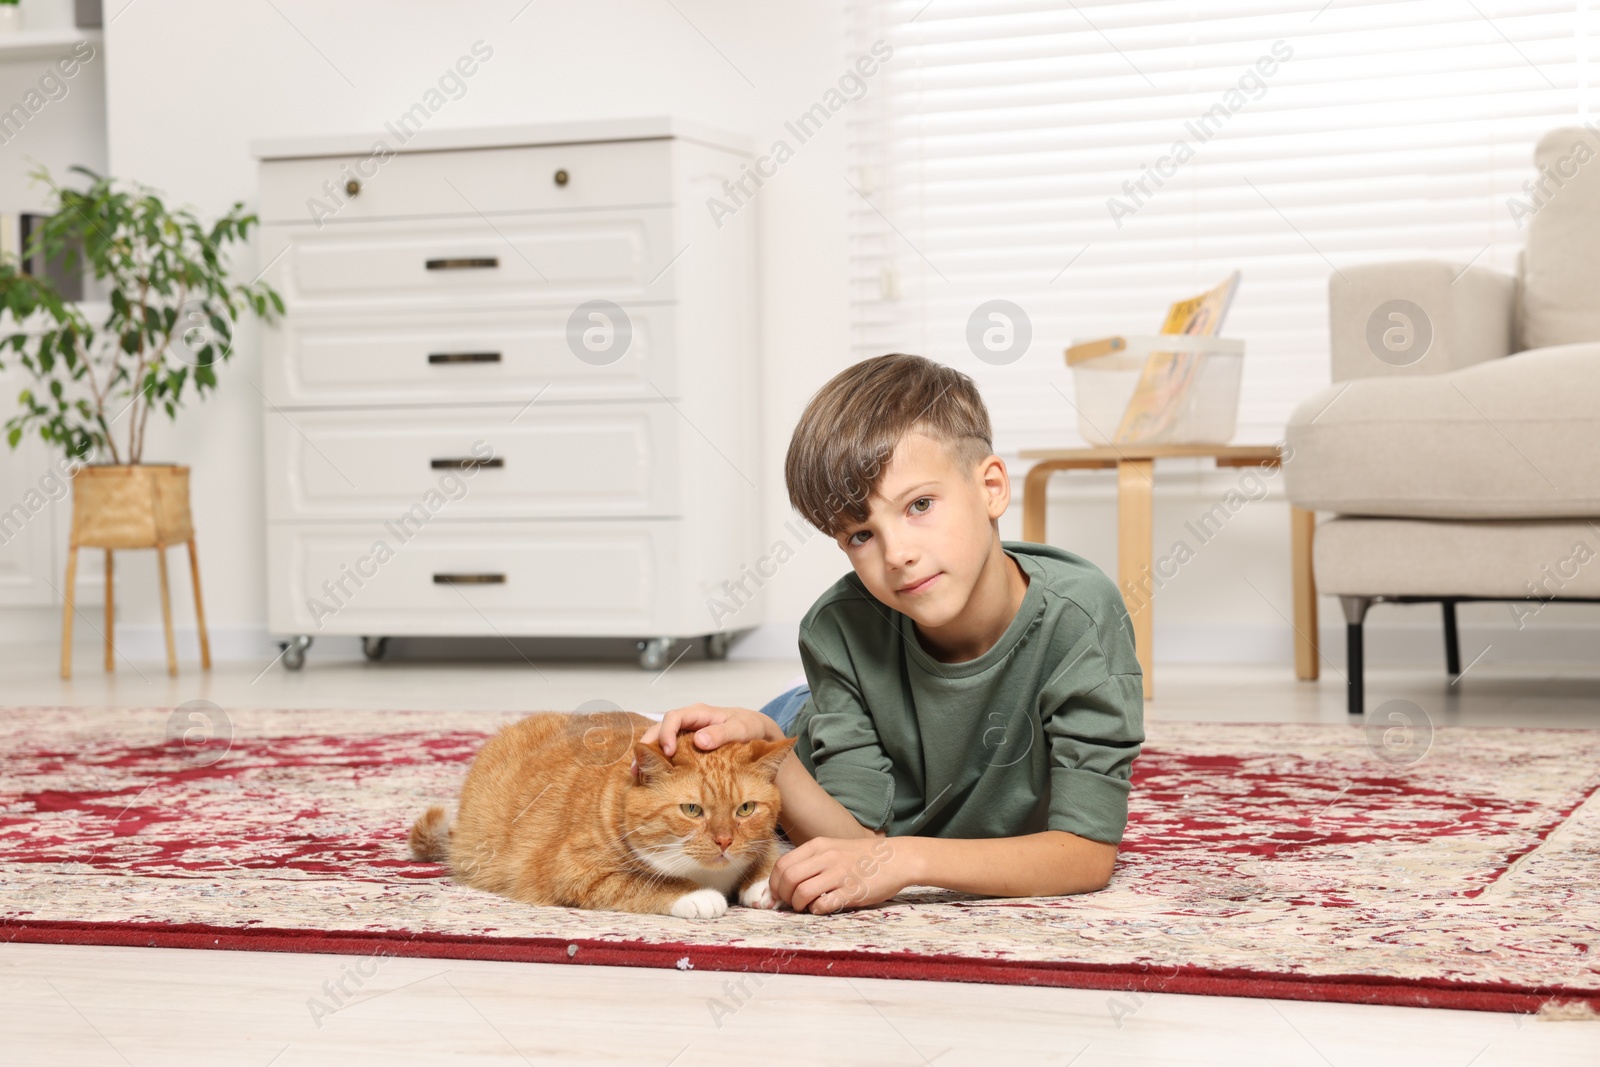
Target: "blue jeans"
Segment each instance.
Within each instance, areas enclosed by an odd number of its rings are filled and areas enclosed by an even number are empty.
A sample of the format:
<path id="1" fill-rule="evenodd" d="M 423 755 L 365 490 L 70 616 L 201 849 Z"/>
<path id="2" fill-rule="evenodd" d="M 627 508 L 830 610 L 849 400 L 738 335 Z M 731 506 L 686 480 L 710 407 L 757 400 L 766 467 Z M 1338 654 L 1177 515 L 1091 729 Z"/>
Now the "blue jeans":
<path id="1" fill-rule="evenodd" d="M 810 691 L 807 685 L 802 684 L 779 695 L 760 709 L 761 713 L 767 716 L 777 723 L 786 735 L 792 736 L 793 724 L 800 710 L 810 695 Z"/>

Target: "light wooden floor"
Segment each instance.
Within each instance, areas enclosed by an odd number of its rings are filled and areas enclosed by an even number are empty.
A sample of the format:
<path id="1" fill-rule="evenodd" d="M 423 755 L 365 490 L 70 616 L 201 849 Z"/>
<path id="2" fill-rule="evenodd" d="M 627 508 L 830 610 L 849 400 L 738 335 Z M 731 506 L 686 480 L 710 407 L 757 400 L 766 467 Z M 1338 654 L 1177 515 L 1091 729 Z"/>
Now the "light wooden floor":
<path id="1" fill-rule="evenodd" d="M 1547 1022 L 1509 1015 L 1222 998 L 776 975 L 735 1000 L 722 973 L 413 959 L 362 961 L 349 956 L 23 945 L 0 945 L 0 1064 L 228 1064 L 417 1063 L 814 1064 L 1284 1065 L 1458 1067 L 1600 1063 L 1600 1023 Z M 338 663 L 313 651 L 304 673 L 256 664 L 220 665 L 206 678 L 187 665 L 175 681 L 151 663 L 106 678 L 86 658 L 70 684 L 55 677 L 52 650 L 0 650 L 0 701 L 5 704 L 174 705 L 200 697 L 227 706 L 447 708 L 473 712 L 574 708 L 596 698 L 648 713 L 696 701 L 757 707 L 800 671 L 798 662 L 680 660 L 663 674 L 648 674 L 625 662 L 565 664 L 528 652 L 534 661 Z M 1600 727 L 1600 674 L 1592 668 L 1516 670 L 1484 664 L 1451 686 L 1440 670 L 1378 671 L 1368 679 L 1370 700 L 1409 699 L 1437 724 Z M 1289 668 L 1163 666 L 1161 695 L 1146 711 L 1151 719 L 1344 722 L 1339 679 L 1329 670 L 1322 684 L 1296 684 Z M 335 1013 L 315 1019 L 308 1003 L 357 964 L 377 972 Z"/>

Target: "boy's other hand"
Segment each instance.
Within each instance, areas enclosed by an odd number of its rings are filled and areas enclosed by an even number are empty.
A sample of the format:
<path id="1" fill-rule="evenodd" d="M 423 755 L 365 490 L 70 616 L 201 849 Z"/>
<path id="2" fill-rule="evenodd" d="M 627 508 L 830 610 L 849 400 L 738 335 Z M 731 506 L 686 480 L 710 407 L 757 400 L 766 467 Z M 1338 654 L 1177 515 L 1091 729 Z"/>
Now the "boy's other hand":
<path id="1" fill-rule="evenodd" d="M 752 709 L 732 707 L 715 707 L 701 703 L 667 711 L 661 722 L 650 726 L 639 740 L 647 744 L 658 741 L 662 752 L 670 758 L 675 753 L 679 731 L 695 730 L 693 737 L 697 748 L 708 752 L 730 742 L 758 740 L 783 741 L 783 732 L 772 719 Z"/>
<path id="2" fill-rule="evenodd" d="M 864 838 L 813 838 L 778 859 L 768 882 L 773 895 L 799 912 L 826 914 L 853 907 L 860 907 L 888 900 L 914 882 L 907 874 L 911 857 L 902 854 L 910 840 L 875 836 Z"/>

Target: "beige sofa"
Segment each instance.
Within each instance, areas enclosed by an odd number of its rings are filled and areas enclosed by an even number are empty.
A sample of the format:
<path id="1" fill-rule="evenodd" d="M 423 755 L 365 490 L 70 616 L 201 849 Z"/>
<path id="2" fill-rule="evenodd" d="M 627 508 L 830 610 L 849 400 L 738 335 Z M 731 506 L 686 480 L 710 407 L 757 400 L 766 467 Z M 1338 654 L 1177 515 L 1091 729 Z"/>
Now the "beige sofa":
<path id="1" fill-rule="evenodd" d="M 1600 600 L 1600 140 L 1590 129 L 1558 128 L 1541 139 L 1535 154 L 1539 185 L 1504 222 L 1526 233 L 1516 277 L 1472 265 L 1421 260 L 1343 268 L 1330 278 L 1332 385 L 1297 406 L 1286 428 L 1285 487 L 1294 507 L 1333 514 L 1316 526 L 1310 555 L 1316 589 L 1339 597 L 1347 621 L 1349 712 L 1364 713 L 1362 622 L 1377 602 L 1436 601 L 1443 605 L 1447 670 L 1460 674 L 1454 604 L 1470 600 L 1524 601 L 1523 611 L 1551 600 Z"/>

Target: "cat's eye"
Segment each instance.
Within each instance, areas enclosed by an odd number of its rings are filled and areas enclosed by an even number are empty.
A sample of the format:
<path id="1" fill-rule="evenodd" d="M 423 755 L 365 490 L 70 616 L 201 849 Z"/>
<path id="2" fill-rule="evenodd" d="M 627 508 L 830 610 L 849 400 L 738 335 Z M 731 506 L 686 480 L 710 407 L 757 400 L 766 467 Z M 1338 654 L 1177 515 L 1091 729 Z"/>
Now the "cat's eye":
<path id="1" fill-rule="evenodd" d="M 743 817 L 753 814 L 756 808 L 756 803 L 753 801 L 746 801 L 739 806 L 736 810 L 736 815 Z"/>
<path id="2" fill-rule="evenodd" d="M 700 804 L 691 803 L 680 804 L 680 810 L 686 815 L 692 818 L 697 818 L 701 816 L 703 810 Z"/>

